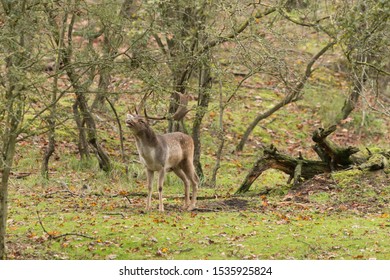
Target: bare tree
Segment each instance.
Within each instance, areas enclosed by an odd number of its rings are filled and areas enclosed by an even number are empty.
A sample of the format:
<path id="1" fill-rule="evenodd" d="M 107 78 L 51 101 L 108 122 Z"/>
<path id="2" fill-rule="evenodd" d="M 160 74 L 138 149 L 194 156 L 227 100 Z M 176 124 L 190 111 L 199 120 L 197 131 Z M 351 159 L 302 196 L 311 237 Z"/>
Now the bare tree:
<path id="1" fill-rule="evenodd" d="M 304 72 L 302 76 L 295 86 L 288 90 L 286 96 L 272 107 L 263 113 L 258 115 L 252 122 L 248 127 L 245 132 L 236 148 L 236 151 L 242 151 L 245 144 L 249 136 L 254 129 L 260 121 L 267 118 L 280 109 L 289 104 L 297 101 L 302 99 L 303 93 L 302 91 L 304 87 L 306 82 L 310 77 L 314 69 L 312 69 L 313 66 L 321 56 L 327 52 L 336 42 L 335 41 L 331 41 L 316 54 L 312 58 L 308 63 Z"/>
<path id="2" fill-rule="evenodd" d="M 1 155 L 0 164 L 1 181 L 0 186 L 0 259 L 6 259 L 6 249 L 5 242 L 6 224 L 8 212 L 8 186 L 15 155 L 19 136 L 23 133 L 27 133 L 30 125 L 36 120 L 42 121 L 43 114 L 54 104 L 42 102 L 47 106 L 36 107 L 32 101 L 36 98 L 43 96 L 41 89 L 41 72 L 35 70 L 39 69 L 39 63 L 41 59 L 41 54 L 36 50 L 40 48 L 42 43 L 34 38 L 42 26 L 38 24 L 41 8 L 39 1 L 32 3 L 28 1 L 2 1 L 0 5 L 1 28 L 0 29 L 0 44 L 1 48 L 0 59 L 0 123 L 2 128 L 0 134 L 0 151 Z M 34 116 L 26 121 L 24 117 L 27 113 Z"/>
<path id="3" fill-rule="evenodd" d="M 75 31 L 75 25 L 80 11 L 79 0 L 74 3 L 70 3 L 65 13 L 65 17 L 68 17 L 67 12 L 69 9 L 69 19 L 66 23 L 66 37 L 58 38 L 58 30 L 61 30 L 57 23 L 56 19 L 58 16 L 53 8 L 47 10 L 50 19 L 49 23 L 53 26 L 53 36 L 59 40 L 56 40 L 58 46 L 62 46 L 61 59 L 64 71 L 68 78 L 69 82 L 73 89 L 76 97 L 72 107 L 74 116 L 79 132 L 79 140 L 78 144 L 81 157 L 89 158 L 89 145 L 91 146 L 99 162 L 100 168 L 105 171 L 111 171 L 111 165 L 110 159 L 104 149 L 99 142 L 95 120 L 90 108 L 86 94 L 89 88 L 93 82 L 93 78 L 95 74 L 95 65 L 91 62 L 87 63 L 79 69 L 76 65 L 78 63 L 74 54 L 74 45 L 73 35 Z"/>
<path id="4" fill-rule="evenodd" d="M 381 98 L 374 98 L 374 103 L 368 101 L 370 95 L 379 95 L 383 94 L 370 86 L 377 82 L 379 76 L 390 76 L 390 73 L 385 69 L 386 59 L 388 62 L 388 46 L 390 42 L 389 35 L 390 4 L 386 1 L 382 2 L 374 1 L 366 1 L 356 0 L 351 3 L 348 1 L 343 1 L 335 18 L 335 22 L 338 27 L 336 31 L 339 37 L 341 38 L 340 43 L 348 63 L 349 68 L 350 90 L 341 110 L 335 121 L 336 123 L 347 118 L 350 114 L 357 106 L 358 102 L 363 99 L 366 102 L 370 103 L 370 109 L 379 110 L 383 113 L 388 115 L 389 111 L 380 102 Z"/>

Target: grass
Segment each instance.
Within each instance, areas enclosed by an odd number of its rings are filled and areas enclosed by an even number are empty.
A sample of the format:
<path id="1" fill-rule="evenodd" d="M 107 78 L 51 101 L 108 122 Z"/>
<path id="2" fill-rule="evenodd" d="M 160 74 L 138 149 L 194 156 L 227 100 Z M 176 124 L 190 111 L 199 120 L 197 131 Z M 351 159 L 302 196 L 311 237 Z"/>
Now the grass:
<path id="1" fill-rule="evenodd" d="M 299 259 L 390 259 L 389 237 L 390 213 L 387 208 L 390 190 L 385 172 L 368 177 L 348 171 L 334 174 L 334 185 L 330 192 L 314 188 L 308 195 L 304 204 L 284 199 L 289 192 L 289 187 L 282 183 L 285 179 L 283 174 L 270 170 L 257 183 L 250 192 L 240 197 L 233 196 L 235 189 L 220 186 L 216 189 L 200 188 L 198 207 L 207 211 L 185 212 L 181 210 L 183 194 L 182 186 L 176 177 L 170 176 L 167 182 L 164 201 L 166 213 L 155 211 L 144 213 L 145 179 L 137 164 L 130 166 L 133 175 L 126 179 L 115 171 L 108 176 L 97 169 L 93 172 L 93 162 L 81 167 L 70 161 L 69 166 L 60 168 L 61 176 L 46 181 L 35 175 L 19 180 L 13 180 L 11 185 L 7 239 L 9 259 L 160 259 L 168 260 L 195 259 Z M 382 188 L 373 185 L 373 177 Z M 157 199 L 154 195 L 153 203 L 157 210 Z M 227 177 L 223 182 L 227 184 L 231 177 Z M 88 190 L 82 189 L 88 183 Z M 274 184 L 279 180 L 281 184 Z"/>
<path id="2" fill-rule="evenodd" d="M 252 208 L 239 211 L 228 210 L 223 212 L 191 213 L 178 211 L 181 201 L 176 198 L 169 198 L 164 202 L 169 205 L 167 212 L 163 214 L 154 211 L 147 213 L 142 212 L 143 198 L 131 198 L 131 205 L 121 196 L 112 197 L 105 195 L 70 196 L 63 193 L 55 193 L 49 196 L 33 195 L 28 202 L 21 197 L 13 196 L 11 200 L 8 240 L 12 245 L 8 258 L 59 259 L 286 259 L 390 259 L 389 228 L 390 224 L 389 213 L 357 215 L 349 213 L 320 213 L 309 209 L 295 209 L 288 207 L 276 207 L 272 204 L 264 205 L 261 198 L 251 199 Z M 63 234 L 70 234 L 63 237 L 55 238 Z M 206 201 L 200 201 L 200 205 L 205 205 Z"/>

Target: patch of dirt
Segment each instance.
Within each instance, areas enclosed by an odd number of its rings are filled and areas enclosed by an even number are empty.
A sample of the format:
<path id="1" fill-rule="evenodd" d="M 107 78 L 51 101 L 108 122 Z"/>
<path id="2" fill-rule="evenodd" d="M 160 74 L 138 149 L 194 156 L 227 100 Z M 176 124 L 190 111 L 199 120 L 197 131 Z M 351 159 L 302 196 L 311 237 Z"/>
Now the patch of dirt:
<path id="1" fill-rule="evenodd" d="M 287 196 L 290 196 L 296 198 L 302 198 L 306 196 L 310 195 L 314 193 L 334 190 L 337 186 L 330 174 L 321 174 L 316 176 L 311 179 L 306 181 L 294 188 L 290 190 Z"/>
<path id="2" fill-rule="evenodd" d="M 225 206 L 231 209 L 236 209 L 243 210 L 247 208 L 248 202 L 247 200 L 235 198 L 231 198 L 233 199 L 224 200 L 223 202 Z"/>
<path id="3" fill-rule="evenodd" d="M 332 178 L 332 174 L 322 174 L 304 182 L 295 188 L 290 190 L 283 200 L 284 201 L 306 205 L 320 209 L 330 211 L 342 211 L 351 210 L 364 213 L 380 211 L 389 207 L 390 203 L 390 175 L 382 170 L 372 172 L 366 172 L 356 177 L 355 182 L 346 185 L 342 185 Z M 313 197 L 320 194 L 329 196 L 322 201 L 316 201 Z"/>
<path id="4" fill-rule="evenodd" d="M 226 211 L 224 212 L 231 211 L 236 211 L 247 210 L 248 208 L 249 201 L 247 199 L 235 198 L 230 198 L 226 199 L 222 199 L 218 200 L 213 199 L 209 200 L 204 200 L 198 201 L 198 207 L 193 211 L 200 212 L 213 212 Z"/>

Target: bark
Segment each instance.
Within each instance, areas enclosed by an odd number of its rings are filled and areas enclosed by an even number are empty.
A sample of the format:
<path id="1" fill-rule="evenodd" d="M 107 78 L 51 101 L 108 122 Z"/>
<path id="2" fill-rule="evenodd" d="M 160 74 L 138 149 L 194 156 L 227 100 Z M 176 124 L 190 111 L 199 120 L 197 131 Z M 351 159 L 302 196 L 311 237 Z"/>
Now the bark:
<path id="1" fill-rule="evenodd" d="M 61 49 L 63 45 L 65 33 L 66 23 L 68 15 L 64 14 L 63 23 L 61 31 L 56 39 L 58 50 L 57 55 L 53 69 L 55 74 L 53 80 L 53 87 L 51 97 L 51 105 L 49 109 L 50 113 L 47 120 L 48 126 L 48 144 L 45 150 L 41 168 L 41 174 L 44 178 L 48 179 L 49 175 L 49 161 L 51 157 L 55 150 L 55 145 L 56 117 L 56 104 L 58 100 L 58 95 L 57 97 L 58 89 L 58 84 L 59 72 L 61 64 L 62 64 L 61 59 Z"/>
<path id="2" fill-rule="evenodd" d="M 16 112 L 13 108 L 12 101 L 8 107 L 10 109 L 6 124 L 9 129 L 6 129 L 4 134 L 2 136 L 2 157 L 1 161 L 0 166 L 2 173 L 0 191 L 0 260 L 5 258 L 6 254 L 5 243 L 5 238 L 6 228 L 8 209 L 8 185 L 15 152 L 17 134 L 17 130 L 19 123 L 21 112 L 20 107 Z"/>
<path id="3" fill-rule="evenodd" d="M 31 45 L 28 43 L 29 39 L 28 34 L 22 25 L 25 24 L 26 16 L 26 1 L 12 2 L 2 1 L 2 7 L 7 17 L 2 26 L 9 37 L 4 45 L 2 45 L 2 51 L 8 54 L 5 60 L 5 65 L 4 69 L 6 73 L 2 82 L 4 89 L 1 93 L 2 100 L 5 110 L 1 111 L 2 127 L 0 134 L 0 169 L 1 173 L 0 194 L 0 260 L 6 259 L 6 255 L 5 236 L 6 232 L 8 209 L 8 186 L 15 153 L 17 138 L 20 133 L 20 126 L 23 116 L 25 95 L 24 97 L 25 86 L 23 82 L 27 78 L 26 71 L 19 71 L 19 69 L 29 70 L 28 66 L 25 65 L 27 52 L 29 53 Z"/>
<path id="4" fill-rule="evenodd" d="M 74 102 L 72 107 L 73 111 L 73 115 L 78 131 L 78 135 L 79 137 L 77 145 L 78 145 L 78 149 L 81 160 L 86 159 L 90 159 L 90 155 L 87 138 L 86 137 L 86 130 L 83 124 L 82 118 L 79 109 L 79 100 L 76 98 Z"/>
<path id="5" fill-rule="evenodd" d="M 55 110 L 54 112 L 53 110 L 54 114 L 50 114 L 51 119 L 47 120 L 49 128 L 48 135 L 48 144 L 45 150 L 42 163 L 41 170 L 41 176 L 47 179 L 49 178 L 49 161 L 51 157 L 55 150 L 55 131 L 56 123 L 54 119 Z"/>
<path id="6" fill-rule="evenodd" d="M 355 71 L 360 72 L 361 72 L 361 77 L 354 76 L 352 79 L 352 89 L 349 95 L 346 99 L 336 122 L 339 123 L 343 120 L 347 119 L 348 117 L 355 108 L 359 100 L 359 98 L 363 93 L 364 84 L 366 83 L 367 79 L 368 79 L 367 74 L 362 66 L 362 70 L 355 69 Z"/>
<path id="7" fill-rule="evenodd" d="M 7 132 L 2 135 L 3 137 L 2 158 L 0 166 L 2 173 L 1 179 L 0 194 L 0 260 L 5 259 L 6 255 L 5 240 L 6 227 L 8 211 L 8 185 L 12 166 L 15 153 L 17 133 L 17 128 L 19 124 L 19 119 L 16 119 L 21 116 L 21 111 L 19 112 L 11 111 L 10 114 L 14 113 L 9 122 L 10 128 Z"/>
<path id="8" fill-rule="evenodd" d="M 357 153 L 362 151 L 355 147 L 340 147 L 332 141 L 326 138 L 337 129 L 335 125 L 325 129 L 321 128 L 314 131 L 312 139 L 316 143 L 313 147 L 317 153 L 321 160 L 311 160 L 305 159 L 300 155 L 296 158 L 279 152 L 273 145 L 264 149 L 264 155 L 257 160 L 239 188 L 236 192 L 237 194 L 247 192 L 255 180 L 267 169 L 276 169 L 282 171 L 290 176 L 288 183 L 293 180 L 293 187 L 297 186 L 303 179 L 306 180 L 312 178 L 318 174 L 327 173 L 338 170 L 343 170 L 356 167 L 362 170 L 367 170 L 372 171 L 387 168 L 390 157 L 390 151 L 383 151 L 374 154 L 369 151 L 368 155 L 362 154 L 358 156 Z"/>
<path id="9" fill-rule="evenodd" d="M 15 151 L 16 139 L 10 139 L 10 137 L 13 138 L 11 135 L 4 135 L 4 140 L 10 141 L 8 147 L 5 151 L 4 158 L 0 167 L 2 169 L 2 173 L 0 191 L 0 260 L 5 259 L 6 255 L 5 239 L 7 218 L 8 212 L 8 186 L 11 169 L 12 164 Z"/>
<path id="10" fill-rule="evenodd" d="M 326 173 L 330 172 L 330 167 L 326 162 L 320 161 L 308 160 L 301 158 L 295 158 L 278 152 L 276 148 L 272 145 L 269 147 L 264 149 L 264 155 L 256 161 L 254 165 L 244 180 L 240 187 L 236 192 L 236 194 L 247 192 L 255 180 L 265 171 L 269 169 L 276 169 L 282 171 L 290 176 L 290 182 L 294 177 L 294 185 L 297 185 L 301 180 L 301 178 L 308 179 L 322 173 Z"/>
<path id="11" fill-rule="evenodd" d="M 222 82 L 220 79 L 219 84 L 219 118 L 218 137 L 219 143 L 216 155 L 216 160 L 211 177 L 210 182 L 210 186 L 212 187 L 216 187 L 217 181 L 217 174 L 220 167 L 220 166 L 223 150 L 225 142 L 224 121 L 223 123 L 224 115 L 224 110 L 225 106 L 223 103 L 223 95 Z"/>
<path id="12" fill-rule="evenodd" d="M 92 105 L 91 106 L 91 111 L 100 110 L 102 109 L 106 100 L 109 84 L 110 84 L 111 76 L 110 71 L 111 73 L 111 69 L 105 69 L 105 67 L 102 67 L 104 68 L 99 70 L 100 74 L 98 85 L 98 91 Z M 110 59 L 110 63 L 113 63 L 113 59 Z"/>
<path id="13" fill-rule="evenodd" d="M 314 131 L 312 139 L 315 143 L 314 149 L 323 162 L 328 164 L 332 170 L 341 169 L 349 166 L 354 163 L 350 156 L 360 151 L 355 147 L 349 147 L 345 148 L 339 146 L 332 141 L 327 138 L 328 136 L 336 130 L 337 126 L 333 125 L 326 129 L 320 128 Z"/>
<path id="14" fill-rule="evenodd" d="M 99 162 L 99 167 L 103 170 L 107 172 L 111 170 L 111 163 L 109 157 L 101 146 L 98 141 L 96 127 L 95 122 L 91 113 L 88 107 L 87 101 L 83 93 L 79 91 L 76 91 L 76 101 L 81 114 L 83 123 L 86 127 L 86 134 L 88 143 L 92 146 Z"/>
<path id="15" fill-rule="evenodd" d="M 178 64 L 181 66 L 173 66 L 175 69 L 172 70 L 173 74 L 173 91 L 170 97 L 169 111 L 169 115 L 174 116 L 178 109 L 180 105 L 180 95 L 187 95 L 186 91 L 187 85 L 191 77 L 192 73 L 191 63 L 188 61 L 184 66 L 183 63 Z M 172 117 L 168 118 L 168 132 L 180 131 L 184 131 L 184 119 L 177 120 Z M 187 60 L 187 58 L 175 58 L 178 60 L 184 59 Z"/>
<path id="16" fill-rule="evenodd" d="M 201 127 L 202 121 L 207 111 L 210 99 L 211 80 L 210 65 L 206 61 L 202 66 L 200 75 L 199 80 L 199 87 L 198 104 L 196 113 L 195 118 L 193 124 L 193 130 L 192 135 L 194 142 L 194 165 L 199 178 L 204 178 L 203 172 L 200 159 L 201 151 Z"/>

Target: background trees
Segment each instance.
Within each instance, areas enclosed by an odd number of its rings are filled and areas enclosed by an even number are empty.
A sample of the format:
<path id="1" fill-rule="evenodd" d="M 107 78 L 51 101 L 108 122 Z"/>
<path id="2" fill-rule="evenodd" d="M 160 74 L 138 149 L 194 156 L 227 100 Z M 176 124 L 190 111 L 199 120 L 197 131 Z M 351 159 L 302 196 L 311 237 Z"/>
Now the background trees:
<path id="1" fill-rule="evenodd" d="M 29 131 L 29 124 L 34 121 L 42 118 L 45 111 L 51 106 L 50 102 L 40 103 L 38 97 L 44 94 L 42 87 L 44 81 L 43 77 L 39 73 L 39 62 L 43 58 L 42 49 L 42 42 L 36 35 L 41 26 L 40 21 L 40 12 L 36 1 L 22 1 L 14 2 L 2 1 L 1 17 L 0 42 L 2 53 L 1 51 L 0 98 L 0 120 L 1 124 L 0 145 L 0 151 L 1 155 L 0 164 L 1 179 L 0 192 L 0 259 L 5 258 L 5 233 L 7 220 L 8 202 L 8 185 L 14 159 L 18 137 L 23 133 L 29 132 L 34 135 L 35 131 Z"/>
<path id="2" fill-rule="evenodd" d="M 109 174 L 118 167 L 125 156 L 121 126 L 121 118 L 128 108 L 145 107 L 150 115 L 166 117 L 168 124 L 160 123 L 160 129 L 169 131 L 182 130 L 192 135 L 196 145 L 195 162 L 198 174 L 208 181 L 210 162 L 204 172 L 202 156 L 205 139 L 212 139 L 213 145 L 207 148 L 209 153 L 220 161 L 234 149 L 239 152 L 252 140 L 252 152 L 262 147 L 264 141 L 260 136 L 270 134 L 263 122 L 288 105 L 304 100 L 315 109 L 324 113 L 318 122 L 324 124 L 345 123 L 354 109 L 362 110 L 360 124 L 369 123 L 371 112 L 379 112 L 381 117 L 389 117 L 389 21 L 390 9 L 388 1 L 272 1 L 268 2 L 203 0 L 191 1 L 165 0 L 84 1 L 80 0 L 54 1 L 23 0 L 14 2 L 2 1 L 0 13 L 0 40 L 1 48 L 0 81 L 1 163 L 2 181 L 0 195 L 0 258 L 4 257 L 4 240 L 7 215 L 7 191 L 14 158 L 18 153 L 18 143 L 40 136 L 44 141 L 40 174 L 49 179 L 50 161 L 61 141 L 72 143 L 78 160 L 92 163 L 95 158 L 100 168 Z M 324 103 L 327 96 L 343 101 L 334 106 Z M 254 100 L 267 106 L 246 106 L 244 99 Z M 215 167 L 210 185 L 216 185 L 218 166 Z M 105 132 L 113 127 L 116 135 L 111 138 Z M 334 77 L 343 84 L 342 89 L 335 87 Z M 121 159 L 116 155 L 121 145 Z M 283 118 L 275 121 L 283 124 Z"/>

